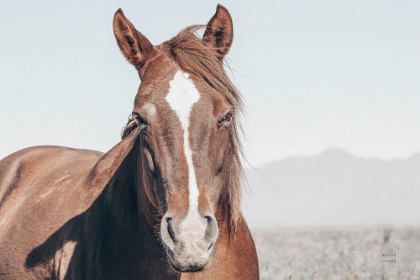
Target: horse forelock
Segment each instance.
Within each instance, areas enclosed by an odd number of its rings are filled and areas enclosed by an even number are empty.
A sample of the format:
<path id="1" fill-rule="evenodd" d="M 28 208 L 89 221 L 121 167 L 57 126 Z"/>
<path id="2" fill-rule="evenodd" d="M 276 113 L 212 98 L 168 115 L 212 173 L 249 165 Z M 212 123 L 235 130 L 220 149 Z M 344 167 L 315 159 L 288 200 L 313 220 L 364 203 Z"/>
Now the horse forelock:
<path id="1" fill-rule="evenodd" d="M 224 66 L 231 69 L 226 60 L 221 60 L 216 49 L 208 46 L 196 35 L 196 31 L 206 26 L 200 25 L 194 25 L 184 29 L 176 36 L 163 44 L 163 49 L 168 49 L 173 58 L 182 70 L 188 73 L 194 74 L 204 80 L 221 94 L 226 97 L 236 110 L 241 111 L 243 108 L 243 104 L 241 94 L 231 82 L 224 70 Z"/>

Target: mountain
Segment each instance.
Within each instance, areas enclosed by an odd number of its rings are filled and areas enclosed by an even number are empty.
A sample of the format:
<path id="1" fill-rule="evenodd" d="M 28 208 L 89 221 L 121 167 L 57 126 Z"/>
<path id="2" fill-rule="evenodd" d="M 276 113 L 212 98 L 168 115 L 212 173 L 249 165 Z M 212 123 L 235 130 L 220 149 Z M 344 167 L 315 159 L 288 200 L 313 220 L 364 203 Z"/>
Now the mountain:
<path id="1" fill-rule="evenodd" d="M 294 157 L 264 165 L 259 168 L 245 170 L 249 187 L 245 187 L 243 206 L 244 213 L 250 227 L 297 226 L 320 225 L 354 225 L 377 224 L 420 224 L 420 154 L 404 159 L 383 160 L 376 158 L 367 159 L 355 157 L 342 150 L 332 149 L 312 157 Z"/>

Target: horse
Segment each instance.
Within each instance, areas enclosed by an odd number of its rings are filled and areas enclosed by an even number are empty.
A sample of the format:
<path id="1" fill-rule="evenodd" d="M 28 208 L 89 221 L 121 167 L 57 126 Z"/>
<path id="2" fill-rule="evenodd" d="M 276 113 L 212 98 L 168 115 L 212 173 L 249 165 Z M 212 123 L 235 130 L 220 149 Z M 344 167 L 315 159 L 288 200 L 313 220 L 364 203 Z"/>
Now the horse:
<path id="1" fill-rule="evenodd" d="M 138 72 L 141 82 L 135 98 L 133 110 L 122 133 L 122 140 L 106 153 L 55 146 L 37 146 L 18 151 L 0 161 L 0 279 L 255 279 L 259 278 L 258 258 L 253 238 L 241 211 L 242 152 L 239 135 L 240 127 L 238 116 L 242 109 L 242 98 L 224 71 L 225 59 L 233 40 L 233 22 L 226 7 L 218 5 L 216 12 L 206 26 L 198 25 L 187 27 L 172 39 L 155 46 L 128 20 L 120 8 L 114 15 L 113 30 L 118 45 L 122 53 Z M 201 37 L 195 33 L 200 28 L 206 29 Z"/>

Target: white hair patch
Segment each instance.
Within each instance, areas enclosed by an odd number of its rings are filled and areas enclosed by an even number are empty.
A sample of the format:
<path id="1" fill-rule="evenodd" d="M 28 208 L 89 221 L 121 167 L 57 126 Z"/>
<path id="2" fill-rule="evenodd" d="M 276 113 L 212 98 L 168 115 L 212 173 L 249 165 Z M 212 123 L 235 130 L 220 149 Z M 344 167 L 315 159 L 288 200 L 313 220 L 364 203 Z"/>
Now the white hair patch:
<path id="1" fill-rule="evenodd" d="M 181 124 L 183 131 L 183 144 L 188 170 L 189 205 L 188 213 L 186 218 L 187 224 L 191 217 L 197 217 L 198 213 L 198 202 L 199 192 L 197 184 L 196 176 L 192 158 L 192 153 L 189 141 L 189 134 L 190 114 L 194 105 L 200 98 L 200 94 L 188 74 L 181 71 L 177 71 L 173 79 L 170 83 L 169 91 L 165 99 L 176 114 Z"/>

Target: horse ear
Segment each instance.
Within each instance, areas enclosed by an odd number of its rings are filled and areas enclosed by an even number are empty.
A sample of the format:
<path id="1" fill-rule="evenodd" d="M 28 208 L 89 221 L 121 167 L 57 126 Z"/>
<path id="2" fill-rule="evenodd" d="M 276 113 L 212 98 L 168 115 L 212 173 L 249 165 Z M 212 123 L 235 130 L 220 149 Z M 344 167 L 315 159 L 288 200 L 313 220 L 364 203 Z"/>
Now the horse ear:
<path id="1" fill-rule="evenodd" d="M 114 34 L 119 47 L 122 52 L 128 61 L 134 65 L 138 70 L 142 67 L 153 49 L 153 46 L 150 42 L 145 36 L 135 29 L 134 25 L 126 18 L 121 8 L 114 14 L 113 26 Z"/>
<path id="2" fill-rule="evenodd" d="M 223 5 L 218 4 L 216 13 L 210 20 L 208 24 L 205 32 L 203 36 L 203 41 L 207 43 L 210 47 L 215 48 L 218 53 L 220 54 L 220 58 L 222 58 L 226 55 L 230 48 L 232 44 L 233 40 L 233 24 L 232 19 L 227 9 Z"/>

